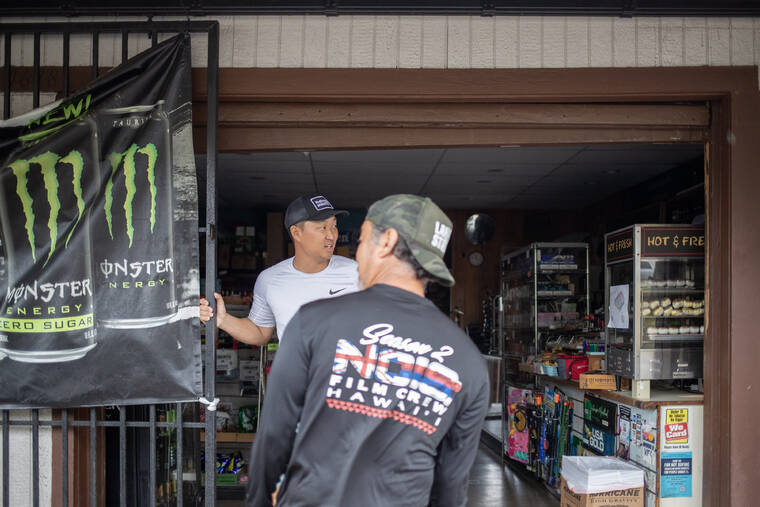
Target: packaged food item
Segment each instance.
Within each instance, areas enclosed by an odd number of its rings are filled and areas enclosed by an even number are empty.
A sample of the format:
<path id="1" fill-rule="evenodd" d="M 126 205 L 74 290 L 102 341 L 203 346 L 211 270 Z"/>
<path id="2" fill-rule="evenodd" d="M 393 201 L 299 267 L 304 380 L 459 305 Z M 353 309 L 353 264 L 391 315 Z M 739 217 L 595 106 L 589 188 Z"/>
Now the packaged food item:
<path id="1" fill-rule="evenodd" d="M 216 458 L 216 465 L 217 473 L 221 474 L 226 472 L 231 471 L 233 463 L 233 456 L 230 454 L 221 453 L 217 453 Z"/>
<path id="2" fill-rule="evenodd" d="M 651 309 L 647 308 L 646 308 L 642 310 L 642 315 L 645 316 L 651 315 L 652 311 Z"/>
<path id="3" fill-rule="evenodd" d="M 257 406 L 241 406 L 238 411 L 238 424 L 240 432 L 245 433 L 251 433 L 255 432 L 257 423 Z"/>
<path id="4" fill-rule="evenodd" d="M 240 452 L 239 452 L 234 455 L 232 466 L 230 470 L 232 473 L 239 474 L 245 471 L 247 467 L 247 463 Z"/>
<path id="5" fill-rule="evenodd" d="M 661 304 L 663 307 L 667 307 L 671 306 L 671 299 L 666 297 L 662 300 Z"/>

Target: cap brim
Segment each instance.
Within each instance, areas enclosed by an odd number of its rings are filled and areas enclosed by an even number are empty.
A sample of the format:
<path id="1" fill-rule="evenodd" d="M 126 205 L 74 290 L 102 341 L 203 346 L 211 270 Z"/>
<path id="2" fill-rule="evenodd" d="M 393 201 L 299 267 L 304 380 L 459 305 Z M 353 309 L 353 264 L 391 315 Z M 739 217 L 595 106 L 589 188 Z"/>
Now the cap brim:
<path id="1" fill-rule="evenodd" d="M 348 214 L 349 212 L 345 210 L 326 209 L 320 211 L 316 213 L 311 217 L 305 220 L 310 221 L 320 221 L 324 220 L 333 216 Z"/>
<path id="2" fill-rule="evenodd" d="M 423 268 L 429 273 L 439 279 L 439 283 L 445 286 L 452 287 L 455 283 L 455 281 L 442 259 L 437 255 L 425 249 L 415 246 L 409 245 L 413 255 Z"/>
<path id="3" fill-rule="evenodd" d="M 349 214 L 349 212 L 345 210 L 326 209 L 315 213 L 312 217 L 304 218 L 295 222 L 285 224 L 287 230 L 291 226 L 303 221 L 322 221 L 334 216 L 340 215 Z"/>

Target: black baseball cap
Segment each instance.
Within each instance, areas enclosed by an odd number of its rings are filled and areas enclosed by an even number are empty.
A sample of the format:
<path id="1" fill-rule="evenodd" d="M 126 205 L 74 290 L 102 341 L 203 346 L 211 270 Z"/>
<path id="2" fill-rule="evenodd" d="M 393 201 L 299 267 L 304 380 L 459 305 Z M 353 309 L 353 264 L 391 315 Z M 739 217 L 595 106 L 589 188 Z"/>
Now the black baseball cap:
<path id="1" fill-rule="evenodd" d="M 300 196 L 289 204 L 285 213 L 285 218 L 284 223 L 287 230 L 293 225 L 303 221 L 321 221 L 331 217 L 344 214 L 348 214 L 348 211 L 334 209 L 328 199 L 321 195 L 310 195 L 308 196 Z"/>

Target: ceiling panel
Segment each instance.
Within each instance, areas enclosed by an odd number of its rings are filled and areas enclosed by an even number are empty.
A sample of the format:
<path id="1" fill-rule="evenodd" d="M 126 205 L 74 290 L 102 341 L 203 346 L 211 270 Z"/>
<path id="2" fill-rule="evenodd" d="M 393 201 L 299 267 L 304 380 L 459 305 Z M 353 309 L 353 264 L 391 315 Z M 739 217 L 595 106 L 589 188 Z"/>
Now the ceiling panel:
<path id="1" fill-rule="evenodd" d="M 535 175 L 514 175 L 492 174 L 474 174 L 463 172 L 459 174 L 441 174 L 435 173 L 430 179 L 430 183 L 435 183 L 451 185 L 456 185 L 465 182 L 489 183 L 499 185 L 508 185 L 513 184 L 524 185 L 528 185 L 540 180 L 541 176 Z"/>
<path id="2" fill-rule="evenodd" d="M 500 163 L 488 162 L 484 163 L 477 160 L 473 160 L 468 162 L 443 162 L 439 164 L 435 171 L 435 175 L 461 175 L 463 172 L 467 174 L 485 175 L 524 176 L 532 175 L 539 176 L 549 173 L 558 167 L 557 164 L 527 163 L 529 162 L 511 163 Z"/>
<path id="3" fill-rule="evenodd" d="M 640 145 L 628 149 L 614 150 L 608 149 L 604 150 L 590 149 L 580 152 L 572 161 L 577 164 L 594 163 L 610 163 L 623 162 L 627 164 L 649 164 L 678 163 L 687 160 L 702 157 L 703 148 L 699 145 L 691 145 L 687 148 L 675 149 L 668 148 L 669 145 Z"/>
<path id="4" fill-rule="evenodd" d="M 283 208 L 298 195 L 315 192 L 315 178 L 318 188 L 338 207 L 366 208 L 373 201 L 392 193 L 416 193 L 421 191 L 446 208 L 565 209 L 583 207 L 702 156 L 702 145 L 611 145 L 601 146 L 475 148 L 344 151 L 271 153 L 219 154 L 218 171 L 220 200 L 225 206 Z M 196 160 L 201 180 L 204 175 L 205 157 L 199 156 Z"/>
<path id="5" fill-rule="evenodd" d="M 318 175 L 324 174 L 341 173 L 375 174 L 398 175 L 412 174 L 428 176 L 431 173 L 434 163 L 419 164 L 407 161 L 390 162 L 386 161 L 377 161 L 368 159 L 361 161 L 314 161 L 314 169 Z"/>
<path id="6" fill-rule="evenodd" d="M 448 149 L 442 161 L 446 163 L 464 163 L 475 160 L 480 162 L 512 164 L 520 163 L 541 164 L 559 164 L 566 161 L 579 152 L 584 147 L 503 147 L 501 148 L 464 148 Z"/>
<path id="7" fill-rule="evenodd" d="M 368 161 L 381 162 L 403 162 L 433 165 L 441 156 L 443 149 L 403 149 L 401 150 L 365 150 L 333 151 L 311 152 L 311 157 L 316 162 L 364 162 Z"/>

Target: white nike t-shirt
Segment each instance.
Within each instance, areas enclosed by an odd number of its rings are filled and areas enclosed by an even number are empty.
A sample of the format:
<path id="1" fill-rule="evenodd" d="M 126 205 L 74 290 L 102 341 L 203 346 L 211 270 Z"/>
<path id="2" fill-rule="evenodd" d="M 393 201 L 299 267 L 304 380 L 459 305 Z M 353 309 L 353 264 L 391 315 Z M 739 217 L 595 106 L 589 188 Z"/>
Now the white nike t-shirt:
<path id="1" fill-rule="evenodd" d="M 277 336 L 282 337 L 289 321 L 302 305 L 316 300 L 350 293 L 358 290 L 358 276 L 357 263 L 345 257 L 333 255 L 327 267 L 318 273 L 305 273 L 298 270 L 293 266 L 293 256 L 263 271 L 257 278 L 254 288 L 253 301 L 248 318 L 255 324 L 261 327 L 277 327 Z"/>

